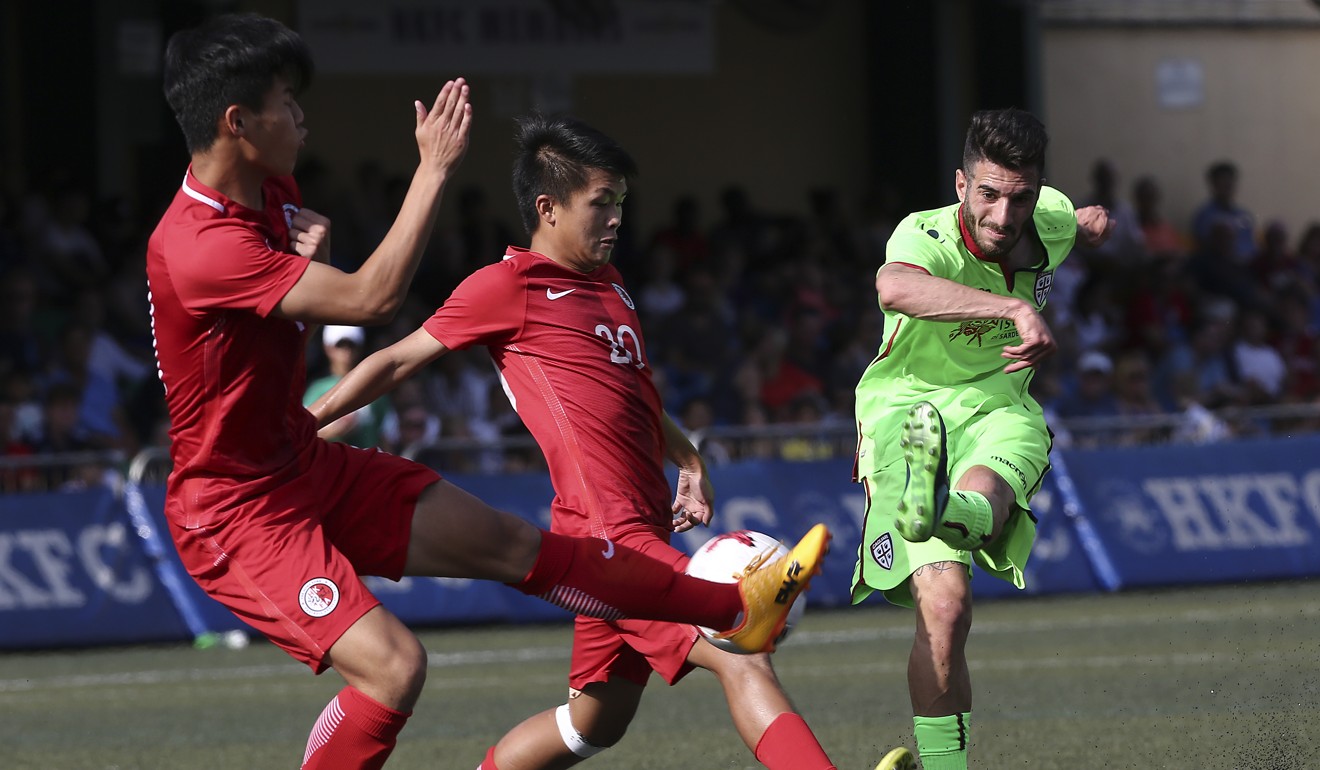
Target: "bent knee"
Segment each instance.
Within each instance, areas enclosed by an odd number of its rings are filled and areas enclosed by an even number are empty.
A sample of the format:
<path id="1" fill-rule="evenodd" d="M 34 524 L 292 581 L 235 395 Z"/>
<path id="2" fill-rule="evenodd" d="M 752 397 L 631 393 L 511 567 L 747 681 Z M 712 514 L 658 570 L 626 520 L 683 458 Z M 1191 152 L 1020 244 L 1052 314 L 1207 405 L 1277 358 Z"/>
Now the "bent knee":
<path id="1" fill-rule="evenodd" d="M 415 701 L 420 694 L 426 681 L 428 660 L 425 649 L 415 637 L 409 635 L 405 638 L 392 641 L 366 675 L 376 686 L 387 692 L 395 693 L 402 702 Z"/>
<path id="2" fill-rule="evenodd" d="M 562 739 L 571 751 L 581 757 L 589 757 L 615 745 L 624 737 L 631 720 L 621 718 L 616 714 L 598 714 L 595 718 L 587 720 L 585 724 L 579 724 L 573 721 L 569 705 L 565 704 L 556 711 L 556 719 Z M 580 714 L 577 719 L 583 719 Z"/>

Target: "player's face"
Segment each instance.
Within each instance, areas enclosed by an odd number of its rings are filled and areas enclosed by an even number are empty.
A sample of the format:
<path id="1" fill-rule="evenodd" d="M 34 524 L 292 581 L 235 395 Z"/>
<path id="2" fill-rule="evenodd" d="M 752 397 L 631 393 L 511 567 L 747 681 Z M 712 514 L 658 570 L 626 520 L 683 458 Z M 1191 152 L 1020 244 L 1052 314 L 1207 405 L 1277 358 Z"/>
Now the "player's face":
<path id="1" fill-rule="evenodd" d="M 555 221 L 554 225 L 556 257 L 573 268 L 586 273 L 608 263 L 617 240 L 617 231 L 622 221 L 622 206 L 627 194 L 626 180 L 599 169 L 593 169 L 585 186 L 572 194 L 567 203 L 554 205 Z"/>
<path id="2" fill-rule="evenodd" d="M 956 172 L 957 193 L 962 204 L 960 211 L 963 225 L 982 254 L 988 259 L 1000 259 L 1006 256 L 1018 242 L 1033 214 L 1039 194 L 1041 180 L 1035 171 L 1014 171 L 984 160 L 974 163 L 969 174 L 960 169 Z"/>
<path id="3" fill-rule="evenodd" d="M 295 98 L 293 89 L 285 78 L 277 76 L 265 95 L 261 111 L 256 113 L 244 110 L 244 136 L 250 146 L 251 160 L 271 175 L 279 176 L 292 174 L 298 155 L 307 134 L 307 129 L 303 127 L 304 113 Z"/>

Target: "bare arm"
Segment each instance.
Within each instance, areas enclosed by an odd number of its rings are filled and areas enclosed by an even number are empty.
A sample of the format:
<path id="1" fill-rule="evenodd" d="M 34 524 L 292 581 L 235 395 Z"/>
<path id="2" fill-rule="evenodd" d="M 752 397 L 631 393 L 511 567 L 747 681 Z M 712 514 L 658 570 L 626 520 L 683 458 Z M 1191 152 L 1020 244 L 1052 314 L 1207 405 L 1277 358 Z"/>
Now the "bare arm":
<path id="1" fill-rule="evenodd" d="M 1013 322 L 1022 340 L 1021 344 L 1003 348 L 1003 357 L 1011 361 L 1003 371 L 1009 373 L 1033 366 L 1055 351 L 1057 346 L 1050 329 L 1034 308 L 1020 299 L 998 295 L 969 287 L 950 280 L 930 275 L 923 270 L 899 263 L 888 263 L 877 274 L 876 287 L 882 307 L 902 313 L 916 319 L 947 322 L 987 319 L 1007 319 Z"/>
<path id="2" fill-rule="evenodd" d="M 309 411 L 316 417 L 318 428 L 322 428 L 387 394 L 427 364 L 449 351 L 424 329 L 418 329 L 403 340 L 370 355 L 355 367 L 309 407 Z"/>
<path id="3" fill-rule="evenodd" d="M 680 468 L 675 499 L 672 507 L 674 531 L 682 533 L 698 525 L 709 526 L 713 516 L 714 491 L 707 475 L 704 463 L 697 450 L 667 412 L 662 412 L 661 417 L 667 458 Z"/>
<path id="4" fill-rule="evenodd" d="M 421 102 L 415 102 L 416 120 L 415 134 L 421 158 L 398 215 L 381 244 L 355 273 L 345 273 L 314 258 L 304 274 L 275 308 L 275 314 L 286 318 L 323 323 L 373 325 L 389 321 L 401 305 L 433 229 L 445 183 L 466 153 L 471 116 L 467 85 L 460 79 L 446 83 L 429 112 Z"/>

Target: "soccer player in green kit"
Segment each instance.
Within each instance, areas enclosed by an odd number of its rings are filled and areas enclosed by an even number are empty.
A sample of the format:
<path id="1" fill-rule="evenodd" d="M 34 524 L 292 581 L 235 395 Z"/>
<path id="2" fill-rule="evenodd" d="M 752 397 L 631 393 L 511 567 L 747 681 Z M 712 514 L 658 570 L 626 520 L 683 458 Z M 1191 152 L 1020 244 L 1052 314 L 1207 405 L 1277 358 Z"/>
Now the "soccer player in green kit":
<path id="1" fill-rule="evenodd" d="M 1040 120 L 1025 111 L 1010 109 L 974 113 L 966 137 L 962 167 L 955 172 L 956 204 L 906 216 L 887 243 L 886 263 L 877 272 L 876 286 L 885 321 L 881 349 L 858 383 L 856 412 L 860 431 L 856 477 L 865 486 L 867 507 L 851 597 L 856 604 L 878 589 L 889 602 L 915 609 L 916 633 L 907 668 L 916 742 L 925 770 L 967 770 L 972 687 L 965 652 L 972 617 L 971 564 L 1023 588 L 1023 571 L 1036 531 L 1028 503 L 1049 466 L 1050 433 L 1029 387 L 1035 365 L 1057 348 L 1051 331 L 1041 315 L 1056 270 L 1078 240 L 1092 246 L 1102 244 L 1111 228 L 1105 208 L 1092 206 L 1077 211 L 1062 193 L 1044 185 L 1043 164 L 1048 137 Z"/>

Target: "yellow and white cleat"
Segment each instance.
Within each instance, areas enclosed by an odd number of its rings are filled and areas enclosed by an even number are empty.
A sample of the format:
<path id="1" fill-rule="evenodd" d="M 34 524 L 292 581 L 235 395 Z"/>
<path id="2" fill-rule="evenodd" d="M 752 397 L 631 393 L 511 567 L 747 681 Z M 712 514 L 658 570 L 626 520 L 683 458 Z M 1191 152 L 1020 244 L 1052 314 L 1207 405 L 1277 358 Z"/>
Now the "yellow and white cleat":
<path id="1" fill-rule="evenodd" d="M 745 576 L 738 583 L 744 606 L 744 621 L 734 629 L 718 634 L 714 638 L 726 640 L 745 653 L 773 652 L 785 626 L 788 615 L 797 597 L 808 589 L 811 579 L 819 573 L 832 536 L 824 524 L 816 524 L 788 554 Z"/>

